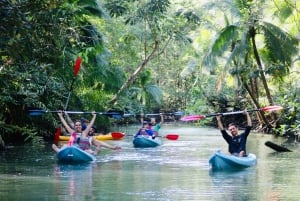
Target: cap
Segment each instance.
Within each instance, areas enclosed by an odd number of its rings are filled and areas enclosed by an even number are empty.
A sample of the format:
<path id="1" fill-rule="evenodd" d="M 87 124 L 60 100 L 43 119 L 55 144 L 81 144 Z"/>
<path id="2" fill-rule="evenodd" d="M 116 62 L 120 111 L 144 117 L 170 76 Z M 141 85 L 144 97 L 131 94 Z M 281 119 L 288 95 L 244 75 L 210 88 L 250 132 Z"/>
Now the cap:
<path id="1" fill-rule="evenodd" d="M 80 117 L 81 122 L 84 122 L 85 123 L 90 121 L 88 120 L 87 119 L 82 117 L 81 119 Z"/>
<path id="2" fill-rule="evenodd" d="M 92 128 L 96 131 L 94 132 L 97 132 L 97 128 L 94 124 L 91 128 Z"/>

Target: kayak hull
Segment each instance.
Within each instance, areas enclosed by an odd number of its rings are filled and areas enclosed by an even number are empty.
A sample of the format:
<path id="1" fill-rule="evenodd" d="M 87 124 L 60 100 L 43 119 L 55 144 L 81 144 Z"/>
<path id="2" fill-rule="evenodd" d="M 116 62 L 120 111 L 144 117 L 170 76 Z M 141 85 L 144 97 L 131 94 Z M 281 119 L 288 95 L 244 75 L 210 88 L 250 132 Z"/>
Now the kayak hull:
<path id="1" fill-rule="evenodd" d="M 114 138 L 111 133 L 104 135 L 99 135 L 95 136 L 96 139 L 101 141 L 106 140 L 119 140 L 123 139 L 123 137 L 119 137 L 120 136 L 122 135 L 125 136 L 125 134 L 121 132 L 118 132 L 118 136 L 118 138 Z M 66 136 L 60 135 L 59 137 L 59 141 L 68 141 L 70 138 L 70 136 Z"/>
<path id="2" fill-rule="evenodd" d="M 224 154 L 219 151 L 217 151 L 210 157 L 209 161 L 210 167 L 211 165 L 212 170 L 239 170 L 243 169 L 256 165 L 257 161 L 256 157 L 255 155 L 250 153 L 245 157 L 239 157 L 231 155 Z"/>
<path id="3" fill-rule="evenodd" d="M 75 146 L 64 146 L 64 147 L 60 149 L 61 150 L 57 153 L 57 157 L 60 162 L 67 163 L 83 163 L 92 162 L 96 160 L 95 156 L 94 156 Z"/>
<path id="4" fill-rule="evenodd" d="M 134 138 L 133 143 L 134 147 L 139 148 L 147 148 L 160 146 L 162 144 L 161 140 L 160 140 L 156 137 L 157 138 L 153 139 L 150 137 L 138 136 Z"/>

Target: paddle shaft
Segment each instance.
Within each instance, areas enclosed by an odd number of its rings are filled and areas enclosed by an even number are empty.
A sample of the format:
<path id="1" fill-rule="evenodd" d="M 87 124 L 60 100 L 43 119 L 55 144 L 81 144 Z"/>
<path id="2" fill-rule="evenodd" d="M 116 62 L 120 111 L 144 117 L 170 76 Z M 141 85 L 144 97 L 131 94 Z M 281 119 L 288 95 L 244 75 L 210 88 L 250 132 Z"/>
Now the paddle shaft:
<path id="1" fill-rule="evenodd" d="M 75 61 L 73 73 L 74 73 L 74 75 L 69 91 L 66 103 L 64 109 L 65 110 L 67 110 L 68 105 L 70 98 L 71 93 L 73 89 L 73 86 L 77 76 L 78 72 L 79 72 L 82 60 L 81 57 L 78 57 L 76 61 Z"/>
<path id="2" fill-rule="evenodd" d="M 29 114 L 30 113 L 33 115 L 39 115 L 45 113 L 55 113 L 62 112 L 62 111 L 55 111 L 39 110 L 29 110 Z M 75 114 L 93 114 L 94 112 L 90 112 L 78 111 L 63 111 L 64 112 L 62 113 Z M 115 112 L 95 112 L 95 113 L 99 115 L 122 115 L 121 113 Z"/>
<path id="3" fill-rule="evenodd" d="M 154 136 L 157 137 L 166 138 L 170 140 L 177 140 L 179 136 L 180 135 L 174 134 L 168 134 L 164 136 Z M 134 136 L 136 135 L 126 134 L 126 136 Z"/>
<path id="4" fill-rule="evenodd" d="M 217 113 L 205 115 L 205 117 L 211 117 L 220 115 L 225 116 L 230 115 L 241 114 L 242 114 L 246 111 L 232 111 L 234 112 L 219 113 Z M 262 109 L 254 109 L 250 110 L 247 110 L 247 112 L 261 111 L 260 110 Z"/>
<path id="5" fill-rule="evenodd" d="M 76 79 L 76 77 L 74 77 L 72 81 L 71 86 L 69 90 L 69 91 L 66 103 L 64 107 L 65 111 L 67 109 L 70 98 L 71 92 L 72 92 L 74 83 Z"/>
<path id="6" fill-rule="evenodd" d="M 180 119 L 183 121 L 191 121 L 200 120 L 207 117 L 211 117 L 220 115 L 224 116 L 228 115 L 241 114 L 245 112 L 246 111 L 234 111 L 232 112 L 218 113 L 203 115 L 195 115 L 185 116 Z M 247 110 L 247 112 L 261 111 L 268 112 L 275 111 L 283 109 L 281 106 L 273 105 L 272 106 L 268 106 L 258 109 Z"/>
<path id="7" fill-rule="evenodd" d="M 141 114 L 132 114 L 130 113 L 124 114 L 124 117 L 135 116 L 139 116 L 137 115 L 144 116 L 152 116 L 167 115 L 175 115 L 180 116 L 184 114 L 183 112 L 177 111 L 179 112 L 167 113 L 157 113 Z"/>

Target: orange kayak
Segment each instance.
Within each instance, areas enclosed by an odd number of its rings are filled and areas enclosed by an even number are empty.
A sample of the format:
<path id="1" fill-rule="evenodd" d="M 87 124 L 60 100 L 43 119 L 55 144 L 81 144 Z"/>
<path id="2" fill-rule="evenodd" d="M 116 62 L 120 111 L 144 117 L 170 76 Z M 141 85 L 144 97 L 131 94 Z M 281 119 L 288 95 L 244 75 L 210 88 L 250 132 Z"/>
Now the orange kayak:
<path id="1" fill-rule="evenodd" d="M 101 141 L 106 140 L 119 140 L 123 139 L 123 138 L 125 135 L 125 133 L 119 132 L 111 132 L 107 134 L 102 134 L 94 136 L 96 139 Z M 59 135 L 59 141 L 68 141 L 70 138 L 70 136 L 67 136 Z"/>

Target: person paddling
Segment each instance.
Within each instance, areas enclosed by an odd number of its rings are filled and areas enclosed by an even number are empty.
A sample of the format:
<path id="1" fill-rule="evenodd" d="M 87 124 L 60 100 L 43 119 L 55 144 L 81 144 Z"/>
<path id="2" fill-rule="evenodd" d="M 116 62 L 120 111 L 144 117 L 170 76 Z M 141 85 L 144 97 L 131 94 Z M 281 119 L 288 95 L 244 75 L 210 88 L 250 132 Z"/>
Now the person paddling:
<path id="1" fill-rule="evenodd" d="M 150 127 L 149 122 L 145 121 L 144 120 L 142 128 L 140 128 L 134 137 L 141 136 L 148 137 L 150 137 L 148 136 L 153 137 L 154 132 L 152 131 L 154 130 L 150 129 Z"/>
<path id="2" fill-rule="evenodd" d="M 157 123 L 155 118 L 151 118 L 150 125 L 150 129 L 152 129 L 154 133 L 154 135 L 152 136 L 157 137 L 158 135 L 158 133 L 161 127 L 161 126 L 164 122 L 164 118 L 162 114 L 160 114 L 161 120 L 159 123 Z"/>
<path id="3" fill-rule="evenodd" d="M 221 114 L 216 116 L 217 122 L 218 122 L 218 126 L 220 130 L 223 137 L 228 144 L 229 145 L 228 150 L 230 154 L 235 155 L 241 157 L 246 156 L 246 144 L 247 138 L 250 133 L 252 126 L 252 121 L 250 116 L 247 110 L 245 110 L 244 113 L 246 115 L 247 121 L 247 125 L 244 132 L 240 134 L 237 125 L 234 123 L 230 123 L 228 126 L 228 131 L 232 134 L 230 135 L 228 134 L 224 128 L 224 127 L 221 120 Z"/>

